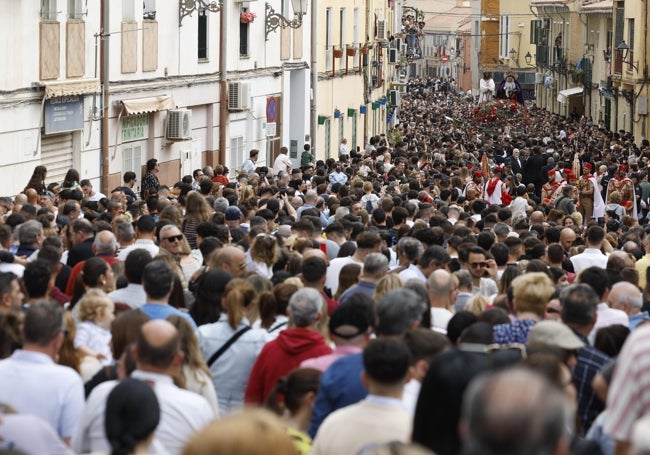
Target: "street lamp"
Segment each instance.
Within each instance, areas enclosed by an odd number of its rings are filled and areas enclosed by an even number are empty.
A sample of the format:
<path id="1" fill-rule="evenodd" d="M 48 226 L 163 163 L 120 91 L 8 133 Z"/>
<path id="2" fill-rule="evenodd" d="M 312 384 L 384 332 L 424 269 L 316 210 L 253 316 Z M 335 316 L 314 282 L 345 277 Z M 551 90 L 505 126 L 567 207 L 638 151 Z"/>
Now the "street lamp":
<path id="1" fill-rule="evenodd" d="M 525 61 L 527 65 L 531 65 L 532 57 L 532 56 L 529 51 L 528 51 L 525 56 Z"/>
<path id="2" fill-rule="evenodd" d="M 623 63 L 627 64 L 633 68 L 637 71 L 638 71 L 638 65 L 635 65 L 634 62 L 626 60 L 629 54 L 630 47 L 624 42 L 626 41 L 622 40 L 616 48 L 617 51 L 619 51 Z"/>
<path id="3" fill-rule="evenodd" d="M 511 50 L 509 52 L 510 59 L 513 60 L 515 59 L 517 52 L 514 48 L 511 48 Z"/>
<path id="4" fill-rule="evenodd" d="M 307 12 L 307 8 L 308 0 L 291 0 L 293 10 L 295 17 L 290 20 L 279 13 L 277 13 L 269 3 L 266 3 L 265 20 L 266 30 L 265 39 L 268 40 L 268 35 L 272 32 L 276 31 L 278 27 L 283 28 L 289 27 L 295 29 L 301 27 L 302 23 L 302 18 Z"/>

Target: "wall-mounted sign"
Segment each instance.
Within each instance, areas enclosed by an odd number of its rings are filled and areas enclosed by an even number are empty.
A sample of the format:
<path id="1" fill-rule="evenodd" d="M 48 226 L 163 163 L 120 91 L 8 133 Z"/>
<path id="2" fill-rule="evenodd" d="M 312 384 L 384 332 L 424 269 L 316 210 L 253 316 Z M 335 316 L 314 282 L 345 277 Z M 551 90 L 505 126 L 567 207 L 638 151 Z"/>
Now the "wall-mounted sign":
<path id="1" fill-rule="evenodd" d="M 44 107 L 45 127 L 45 134 L 51 134 L 74 131 L 83 129 L 83 113 L 84 109 L 83 102 L 83 97 L 78 95 L 58 97 L 46 99 Z"/>
<path id="2" fill-rule="evenodd" d="M 143 114 L 139 115 L 131 115 L 122 118 L 122 143 L 127 142 L 144 139 L 148 138 L 149 128 L 149 114 Z"/>

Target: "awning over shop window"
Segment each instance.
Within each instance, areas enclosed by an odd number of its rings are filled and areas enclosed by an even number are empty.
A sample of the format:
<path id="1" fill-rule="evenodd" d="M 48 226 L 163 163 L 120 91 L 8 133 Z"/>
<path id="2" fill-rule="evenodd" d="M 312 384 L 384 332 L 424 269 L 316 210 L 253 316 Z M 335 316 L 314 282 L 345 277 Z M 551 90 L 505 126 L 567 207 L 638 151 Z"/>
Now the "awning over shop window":
<path id="1" fill-rule="evenodd" d="M 45 98 L 48 99 L 58 97 L 89 94 L 94 93 L 101 93 L 101 87 L 99 79 L 86 79 L 84 80 L 77 80 L 54 82 L 45 84 Z"/>
<path id="2" fill-rule="evenodd" d="M 568 98 L 573 95 L 582 94 L 583 90 L 583 87 L 574 87 L 572 88 L 560 91 L 557 98 L 558 102 L 563 103 L 568 103 Z"/>
<path id="3" fill-rule="evenodd" d="M 156 112 L 158 111 L 165 110 L 174 109 L 175 106 L 171 95 L 161 95 L 159 96 L 151 97 L 127 100 L 122 100 L 121 102 L 124 108 L 125 115 L 133 115 Z"/>

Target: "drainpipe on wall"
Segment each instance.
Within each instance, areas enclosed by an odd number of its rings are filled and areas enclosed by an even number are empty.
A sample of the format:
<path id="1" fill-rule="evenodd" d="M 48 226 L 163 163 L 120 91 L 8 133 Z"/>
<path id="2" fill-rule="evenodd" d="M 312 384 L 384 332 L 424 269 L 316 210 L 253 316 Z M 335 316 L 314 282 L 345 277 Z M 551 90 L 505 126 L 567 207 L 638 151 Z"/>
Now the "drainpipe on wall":
<path id="1" fill-rule="evenodd" d="M 317 40 L 318 36 L 317 29 L 318 13 L 317 0 L 312 0 L 311 5 L 311 40 L 310 44 L 311 50 L 311 69 L 310 74 L 311 78 L 310 121 L 310 132 L 311 152 L 315 158 L 316 155 L 317 143 L 317 105 L 318 83 L 318 47 Z"/>
<path id="2" fill-rule="evenodd" d="M 220 164 L 226 166 L 226 142 L 228 115 L 227 96 L 227 19 L 228 1 L 223 1 L 220 12 L 221 16 L 220 31 L 220 56 L 219 61 L 220 83 L 220 98 L 219 121 L 219 155 L 218 160 Z"/>
<path id="3" fill-rule="evenodd" d="M 102 25 L 101 34 L 102 43 L 100 56 L 101 66 L 100 74 L 102 82 L 103 96 L 101 132 L 101 158 L 100 163 L 101 187 L 101 191 L 105 192 L 108 191 L 109 153 L 109 115 L 110 69 L 109 63 L 110 59 L 110 0 L 101 0 L 101 7 L 100 20 Z"/>

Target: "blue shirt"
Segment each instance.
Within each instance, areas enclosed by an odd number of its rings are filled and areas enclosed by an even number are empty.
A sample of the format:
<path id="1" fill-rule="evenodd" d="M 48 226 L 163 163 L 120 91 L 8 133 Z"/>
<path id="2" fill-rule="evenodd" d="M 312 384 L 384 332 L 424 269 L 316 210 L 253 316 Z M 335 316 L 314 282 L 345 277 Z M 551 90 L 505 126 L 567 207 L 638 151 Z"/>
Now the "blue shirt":
<path id="1" fill-rule="evenodd" d="M 325 372 L 321 378 L 320 386 L 313 412 L 309 430 L 309 434 L 312 438 L 315 437 L 319 427 L 328 415 L 338 409 L 359 402 L 367 396 L 368 392 L 361 383 L 360 374 L 364 369 L 363 364 L 362 354 L 358 353 L 342 357 L 333 363 Z"/>
<path id="2" fill-rule="evenodd" d="M 494 326 L 494 342 L 501 345 L 515 343 L 519 343 L 526 344 L 529 330 L 536 324 L 536 321 L 529 319 L 523 319 L 510 322 L 512 323 L 501 324 Z"/>
<path id="3" fill-rule="evenodd" d="M 181 311 L 169 305 L 147 303 L 141 307 L 140 306 L 140 310 L 146 314 L 152 319 L 165 319 L 169 316 L 179 316 L 184 318 L 188 320 L 196 332 L 197 327 L 194 321 L 191 316 L 187 313 Z"/>
<path id="4" fill-rule="evenodd" d="M 641 322 L 647 319 L 650 319 L 650 314 L 646 311 L 644 311 L 631 316 L 629 316 L 629 325 L 630 331 L 634 330 Z"/>
<path id="5" fill-rule="evenodd" d="M 352 286 L 345 291 L 343 293 L 338 300 L 343 304 L 351 295 L 358 293 L 363 293 L 367 295 L 372 298 L 374 295 L 377 284 L 366 281 L 359 281 L 357 284 Z"/>

